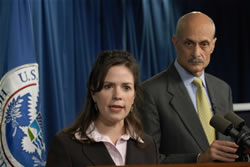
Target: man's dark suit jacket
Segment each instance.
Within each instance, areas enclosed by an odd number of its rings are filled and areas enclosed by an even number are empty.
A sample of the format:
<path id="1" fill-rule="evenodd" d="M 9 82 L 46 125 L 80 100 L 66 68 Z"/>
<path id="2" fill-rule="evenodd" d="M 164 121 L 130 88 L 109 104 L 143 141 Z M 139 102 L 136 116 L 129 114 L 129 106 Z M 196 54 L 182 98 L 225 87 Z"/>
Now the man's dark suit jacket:
<path id="1" fill-rule="evenodd" d="M 48 154 L 46 167 L 81 167 L 101 165 L 115 165 L 110 155 L 103 142 L 98 142 L 90 144 L 83 144 L 76 140 L 72 140 L 72 137 L 63 133 L 58 133 L 52 140 Z M 157 164 L 159 156 L 158 151 L 156 144 L 150 136 L 146 135 L 143 139 L 145 144 L 148 144 L 148 146 L 144 148 L 139 148 L 136 144 L 135 140 L 131 139 L 128 140 L 127 144 L 126 165 L 133 164 L 131 165 L 142 164 Z"/>
<path id="2" fill-rule="evenodd" d="M 195 109 L 184 84 L 173 63 L 169 68 L 148 80 L 143 83 L 144 93 L 145 93 L 144 100 L 145 100 L 140 111 L 141 118 L 144 125 L 145 132 L 153 136 L 157 143 L 161 157 L 161 163 L 192 163 L 196 162 L 198 154 L 207 150 L 209 146 L 209 144 Z M 220 114 L 224 116 L 225 112 L 233 111 L 231 89 L 225 82 L 209 74 L 205 74 L 205 79 L 212 107 L 214 114 Z M 220 133 L 216 133 L 216 138 L 223 140 L 230 140 L 230 138 L 225 136 Z"/>

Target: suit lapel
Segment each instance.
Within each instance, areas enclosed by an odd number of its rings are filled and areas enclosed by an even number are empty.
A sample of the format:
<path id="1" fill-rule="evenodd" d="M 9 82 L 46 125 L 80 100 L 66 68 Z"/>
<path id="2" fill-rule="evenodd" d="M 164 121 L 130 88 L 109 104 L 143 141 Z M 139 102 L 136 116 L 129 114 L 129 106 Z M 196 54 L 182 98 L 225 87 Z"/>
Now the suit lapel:
<path id="1" fill-rule="evenodd" d="M 186 89 L 183 82 L 180 77 L 174 66 L 174 64 L 172 64 L 169 70 L 171 74 L 170 74 L 167 83 L 168 81 L 168 89 L 169 93 L 173 95 L 171 102 L 172 105 L 175 110 L 183 122 L 189 132 L 199 146 L 200 146 L 201 150 L 205 151 L 209 145 L 206 136 L 199 119 L 192 102 Z M 181 103 L 183 105 L 180 105 L 180 101 Z"/>
<path id="2" fill-rule="evenodd" d="M 217 91 L 216 86 L 213 81 L 210 81 L 212 80 L 208 77 L 209 76 L 205 74 L 206 85 L 207 87 L 208 92 L 210 99 L 210 100 L 214 114 L 218 114 L 222 115 L 221 114 L 223 115 L 223 111 L 222 113 L 221 111 L 217 109 L 217 104 L 216 93 L 221 91 L 219 90 L 218 89 Z"/>
<path id="3" fill-rule="evenodd" d="M 208 92 L 210 99 L 211 104 L 213 112 L 214 112 L 214 114 L 224 115 L 224 112 L 223 112 L 217 108 L 218 104 L 217 105 L 218 101 L 216 97 L 216 93 L 221 91 L 219 90 L 217 90 L 217 88 L 213 81 L 212 82 L 208 75 L 205 74 L 206 85 L 207 87 Z M 222 140 L 230 140 L 230 138 L 224 135 L 223 134 L 216 131 L 216 138 Z"/>
<path id="4" fill-rule="evenodd" d="M 105 146 L 102 142 L 95 142 L 97 143 L 89 144 L 84 144 L 83 147 L 83 153 L 89 160 L 94 165 L 115 165 Z"/>
<path id="5" fill-rule="evenodd" d="M 132 164 L 140 164 L 142 160 L 140 155 L 142 155 L 142 154 L 141 150 L 137 147 L 135 141 L 133 139 L 129 139 L 127 142 L 127 149 L 126 160 L 125 164 L 127 165 Z"/>

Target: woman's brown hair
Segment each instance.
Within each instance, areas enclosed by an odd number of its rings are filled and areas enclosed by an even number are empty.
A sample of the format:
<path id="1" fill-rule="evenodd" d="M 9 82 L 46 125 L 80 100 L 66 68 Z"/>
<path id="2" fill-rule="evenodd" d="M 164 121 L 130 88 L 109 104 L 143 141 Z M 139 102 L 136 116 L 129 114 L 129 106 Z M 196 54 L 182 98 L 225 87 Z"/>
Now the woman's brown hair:
<path id="1" fill-rule="evenodd" d="M 137 138 L 136 139 L 137 143 L 139 143 L 139 138 L 143 138 L 143 128 L 141 122 L 138 117 L 137 107 L 141 101 L 142 95 L 140 85 L 139 70 L 139 66 L 136 61 L 136 60 L 129 52 L 120 50 L 113 50 L 109 51 L 104 51 L 100 53 L 93 67 L 88 80 L 87 87 L 87 92 L 84 109 L 76 120 L 71 127 L 69 127 L 63 131 L 72 135 L 79 132 L 82 138 L 87 139 L 81 142 L 88 143 L 94 142 L 87 136 L 86 131 L 91 123 L 97 119 L 99 112 L 95 107 L 95 103 L 92 98 L 91 93 L 92 92 L 94 93 L 102 90 L 104 84 L 104 80 L 110 68 L 116 65 L 124 65 L 132 72 L 134 79 L 134 87 L 136 94 L 135 100 L 133 106 L 133 111 L 130 111 L 128 115 L 125 119 L 125 126 L 130 125 L 133 129 L 136 134 Z"/>

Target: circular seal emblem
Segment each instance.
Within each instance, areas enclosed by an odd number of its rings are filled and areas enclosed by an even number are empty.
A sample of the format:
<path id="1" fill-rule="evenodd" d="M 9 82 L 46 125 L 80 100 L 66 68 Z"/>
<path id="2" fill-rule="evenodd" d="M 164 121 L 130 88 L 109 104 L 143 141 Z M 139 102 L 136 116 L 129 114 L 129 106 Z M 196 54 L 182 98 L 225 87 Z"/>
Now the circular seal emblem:
<path id="1" fill-rule="evenodd" d="M 46 161 L 46 157 L 45 152 L 46 151 L 45 144 L 43 140 L 42 125 L 42 118 L 40 110 L 39 89 L 39 81 L 38 66 L 35 62 L 34 64 L 27 64 L 16 68 L 6 73 L 0 82 L 0 129 L 0 166 L 3 167 L 7 166 L 16 167 L 41 167 L 45 166 Z"/>

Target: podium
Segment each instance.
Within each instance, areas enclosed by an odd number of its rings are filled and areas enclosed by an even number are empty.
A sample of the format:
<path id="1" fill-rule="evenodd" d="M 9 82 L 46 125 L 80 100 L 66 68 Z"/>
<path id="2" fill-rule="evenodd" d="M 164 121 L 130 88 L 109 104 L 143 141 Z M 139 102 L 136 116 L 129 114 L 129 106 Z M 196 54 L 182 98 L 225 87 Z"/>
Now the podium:
<path id="1" fill-rule="evenodd" d="M 190 164 L 192 163 L 184 164 L 163 164 L 147 165 L 132 165 L 118 166 L 121 167 L 250 167 L 250 162 L 231 162 L 225 163 L 218 162 L 214 163 L 200 163 Z M 109 165 L 106 165 L 102 166 L 96 166 L 99 167 L 117 167 L 115 166 Z M 92 167 L 94 166 L 90 166 L 88 167 Z"/>

